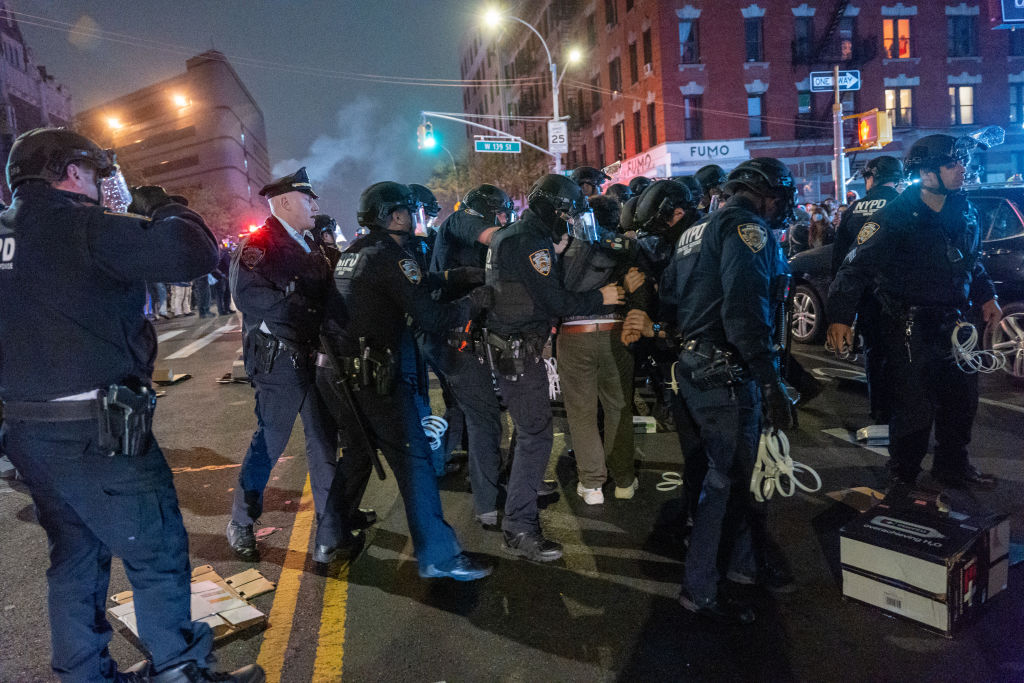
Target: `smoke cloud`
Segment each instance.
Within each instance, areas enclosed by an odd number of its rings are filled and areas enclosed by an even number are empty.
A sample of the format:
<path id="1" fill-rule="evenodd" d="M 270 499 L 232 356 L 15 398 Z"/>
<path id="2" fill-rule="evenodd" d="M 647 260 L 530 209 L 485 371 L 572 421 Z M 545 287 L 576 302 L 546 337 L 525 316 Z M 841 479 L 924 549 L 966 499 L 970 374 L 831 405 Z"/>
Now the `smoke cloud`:
<path id="1" fill-rule="evenodd" d="M 335 218 L 345 235 L 351 240 L 358 226 L 355 219 L 358 198 L 363 189 L 375 182 L 390 180 L 406 183 L 417 182 L 416 170 L 410 171 L 411 162 L 417 167 L 422 165 L 410 148 L 410 139 L 415 139 L 415 119 L 403 112 L 385 108 L 380 102 L 365 96 L 361 96 L 339 110 L 336 117 L 337 132 L 321 134 L 311 144 L 308 152 L 304 157 L 282 160 L 273 166 L 273 175 L 277 177 L 291 173 L 304 165 L 320 199 L 321 209 Z"/>

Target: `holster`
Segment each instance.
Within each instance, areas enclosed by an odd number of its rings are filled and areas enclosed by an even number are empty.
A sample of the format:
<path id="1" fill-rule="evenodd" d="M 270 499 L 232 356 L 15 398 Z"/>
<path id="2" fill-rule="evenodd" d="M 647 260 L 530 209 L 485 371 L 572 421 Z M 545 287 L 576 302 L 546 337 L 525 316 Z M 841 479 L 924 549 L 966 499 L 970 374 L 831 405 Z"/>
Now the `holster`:
<path id="1" fill-rule="evenodd" d="M 362 348 L 360 356 L 344 356 L 336 358 L 342 378 L 354 392 L 371 387 L 380 395 L 385 396 L 393 393 L 397 385 L 400 369 L 394 354 L 390 349 L 377 350 L 370 348 L 361 338 L 360 343 Z"/>
<path id="2" fill-rule="evenodd" d="M 112 456 L 121 455 L 134 457 L 142 454 L 148 445 L 156 403 L 156 396 L 153 390 L 144 386 L 137 392 L 127 387 L 119 385 L 111 385 L 100 397 L 102 409 L 100 415 L 98 445 Z"/>
<path id="3" fill-rule="evenodd" d="M 261 373 L 270 373 L 275 361 L 280 354 L 284 347 L 276 337 L 259 329 L 255 329 L 250 333 L 252 349 L 252 362 L 253 366 L 250 370 L 250 374 L 254 371 Z"/>
<path id="4" fill-rule="evenodd" d="M 534 359 L 542 355 L 546 339 L 536 336 L 515 336 L 503 337 L 494 333 L 488 332 L 484 341 L 489 348 L 488 360 L 493 371 L 503 376 L 511 378 L 522 376 L 525 372 L 526 359 Z"/>
<path id="5" fill-rule="evenodd" d="M 717 347 L 713 342 L 695 339 L 684 342 L 681 348 L 681 363 L 688 373 L 691 382 L 698 388 L 704 391 L 740 385 L 750 380 L 750 373 L 746 367 L 733 352 Z"/>

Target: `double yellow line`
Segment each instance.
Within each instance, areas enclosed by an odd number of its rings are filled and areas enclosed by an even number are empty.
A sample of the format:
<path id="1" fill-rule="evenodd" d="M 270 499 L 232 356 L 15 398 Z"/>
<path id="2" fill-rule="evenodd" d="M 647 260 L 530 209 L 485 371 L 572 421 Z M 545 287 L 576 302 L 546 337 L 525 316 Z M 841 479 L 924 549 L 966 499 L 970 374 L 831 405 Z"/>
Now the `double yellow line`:
<path id="1" fill-rule="evenodd" d="M 269 626 L 265 632 L 257 661 L 264 668 L 268 683 L 280 683 L 292 630 L 299 593 L 315 515 L 315 508 L 309 479 L 307 475 L 289 541 L 288 548 L 269 617 Z M 317 649 L 312 680 L 318 683 L 341 680 L 344 650 L 349 564 L 345 562 L 336 575 L 326 578 Z"/>

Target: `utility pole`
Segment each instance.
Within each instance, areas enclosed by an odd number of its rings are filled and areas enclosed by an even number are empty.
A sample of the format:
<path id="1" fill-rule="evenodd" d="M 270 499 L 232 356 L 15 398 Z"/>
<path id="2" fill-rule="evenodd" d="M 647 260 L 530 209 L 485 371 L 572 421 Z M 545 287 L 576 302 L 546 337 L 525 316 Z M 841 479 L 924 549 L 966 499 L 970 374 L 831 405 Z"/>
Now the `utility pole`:
<path id="1" fill-rule="evenodd" d="M 834 145 L 834 164 L 835 198 L 838 204 L 844 203 L 845 197 L 845 188 L 847 183 L 844 146 L 842 105 L 840 100 L 839 65 L 834 65 L 833 70 L 834 102 L 833 107 Z"/>

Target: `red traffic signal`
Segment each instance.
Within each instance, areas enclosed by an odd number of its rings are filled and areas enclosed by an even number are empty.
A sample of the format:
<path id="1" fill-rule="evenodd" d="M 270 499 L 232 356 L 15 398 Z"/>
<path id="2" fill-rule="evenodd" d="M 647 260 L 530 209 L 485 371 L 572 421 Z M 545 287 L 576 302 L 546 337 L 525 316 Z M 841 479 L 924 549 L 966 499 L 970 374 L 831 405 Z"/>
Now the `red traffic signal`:
<path id="1" fill-rule="evenodd" d="M 886 111 L 880 111 L 876 108 L 866 112 L 842 117 L 846 119 L 856 119 L 857 146 L 845 150 L 849 152 L 871 149 L 878 149 L 892 142 L 891 122 Z"/>

